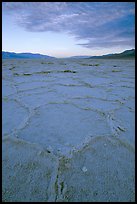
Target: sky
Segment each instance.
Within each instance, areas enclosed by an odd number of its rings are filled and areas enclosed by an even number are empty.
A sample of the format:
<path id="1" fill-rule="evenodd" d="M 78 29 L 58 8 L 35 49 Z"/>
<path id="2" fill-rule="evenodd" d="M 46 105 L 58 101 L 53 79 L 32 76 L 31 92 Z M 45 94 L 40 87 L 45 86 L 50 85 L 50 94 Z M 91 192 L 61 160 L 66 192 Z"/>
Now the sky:
<path id="1" fill-rule="evenodd" d="M 127 49 L 131 49 L 135 48 L 135 2 L 2 2 L 2 50 L 6 51 L 19 53 L 24 52 L 38 53 L 56 57 L 82 56 L 86 55 L 90 56 L 101 55 L 111 53 L 118 53 Z"/>

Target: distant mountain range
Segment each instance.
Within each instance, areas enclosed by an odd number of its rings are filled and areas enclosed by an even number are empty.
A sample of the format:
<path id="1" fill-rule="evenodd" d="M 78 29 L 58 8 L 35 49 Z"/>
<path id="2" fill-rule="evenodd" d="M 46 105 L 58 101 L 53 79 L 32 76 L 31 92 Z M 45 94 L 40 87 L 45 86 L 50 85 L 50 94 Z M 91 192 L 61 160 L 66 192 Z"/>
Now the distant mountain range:
<path id="1" fill-rule="evenodd" d="M 86 58 L 90 58 L 92 56 L 73 56 L 68 58 L 72 58 L 76 59 L 74 58 L 79 59 L 80 59 L 84 58 L 82 59 Z"/>
<path id="2" fill-rule="evenodd" d="M 124 52 L 120 53 L 110 54 L 99 56 L 92 56 L 88 58 L 101 59 L 124 59 L 131 58 L 129 59 L 134 58 L 135 58 L 135 49 L 130 49 L 132 50 L 125 50 Z"/>
<path id="3" fill-rule="evenodd" d="M 88 59 L 92 58 L 90 59 L 122 59 L 131 58 L 135 58 L 135 49 L 130 49 L 132 50 L 125 50 L 124 52 L 120 53 L 110 54 L 99 56 L 73 56 L 69 58 L 85 59 L 88 58 Z"/>
<path id="4" fill-rule="evenodd" d="M 55 58 L 47 55 L 38 54 L 28 53 L 20 53 L 8 52 L 2 51 L 2 58 L 5 59 L 12 59 L 16 58 L 27 59 L 40 59 Z"/>
<path id="5" fill-rule="evenodd" d="M 124 52 L 120 53 L 110 54 L 99 56 L 75 56 L 69 57 L 67 58 L 82 59 L 88 59 L 86 58 L 91 59 L 130 59 L 135 58 L 135 49 L 130 49 L 132 50 L 125 50 Z M 8 52 L 2 51 L 2 59 L 12 59 L 16 58 L 29 59 L 45 59 L 56 58 L 51 56 L 39 54 L 27 53 L 20 53 Z"/>

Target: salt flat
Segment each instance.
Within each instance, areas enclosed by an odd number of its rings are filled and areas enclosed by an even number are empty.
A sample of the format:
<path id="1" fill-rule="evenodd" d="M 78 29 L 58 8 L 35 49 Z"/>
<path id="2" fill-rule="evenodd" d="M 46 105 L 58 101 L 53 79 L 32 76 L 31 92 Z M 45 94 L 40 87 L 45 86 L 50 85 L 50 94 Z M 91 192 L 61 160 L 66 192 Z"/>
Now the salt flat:
<path id="1" fill-rule="evenodd" d="M 135 201 L 135 60 L 71 59 L 42 59 L 38 60 L 24 59 L 15 59 L 9 60 L 7 59 L 2 61 L 2 131 L 3 141 L 2 156 L 3 202 L 10 201 L 10 202 L 25 201 L 30 202 L 41 201 L 51 201 L 80 202 L 105 201 L 110 202 L 117 201 Z"/>

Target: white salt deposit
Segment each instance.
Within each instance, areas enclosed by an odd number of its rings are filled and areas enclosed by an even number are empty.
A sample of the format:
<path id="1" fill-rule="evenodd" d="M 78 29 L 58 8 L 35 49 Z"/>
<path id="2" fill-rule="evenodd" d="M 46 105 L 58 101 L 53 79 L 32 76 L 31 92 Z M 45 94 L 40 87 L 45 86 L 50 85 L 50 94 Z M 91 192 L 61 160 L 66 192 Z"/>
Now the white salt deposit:
<path id="1" fill-rule="evenodd" d="M 84 166 L 82 169 L 82 170 L 84 173 L 87 172 L 87 168 Z"/>
<path id="2" fill-rule="evenodd" d="M 23 59 L 9 60 L 3 60 L 2 93 L 2 101 L 3 151 L 2 157 L 3 167 L 2 172 L 3 182 L 2 191 L 3 202 L 47 202 L 51 201 L 56 202 L 62 201 L 67 202 L 135 202 L 135 189 L 134 185 L 135 179 L 135 112 L 135 67 L 134 60 L 104 60 L 82 59 L 53 59 L 52 64 L 42 60 L 27 60 Z M 99 66 L 88 66 L 88 64 L 99 64 Z M 87 67 L 82 65 L 87 63 Z"/>

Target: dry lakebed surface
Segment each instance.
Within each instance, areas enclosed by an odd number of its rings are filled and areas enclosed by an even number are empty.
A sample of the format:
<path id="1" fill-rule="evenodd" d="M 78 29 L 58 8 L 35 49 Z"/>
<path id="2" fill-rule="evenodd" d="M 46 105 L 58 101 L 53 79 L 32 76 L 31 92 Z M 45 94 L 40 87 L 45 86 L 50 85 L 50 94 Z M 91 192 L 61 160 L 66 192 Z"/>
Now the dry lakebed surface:
<path id="1" fill-rule="evenodd" d="M 3 202 L 37 202 L 35 201 L 44 202 L 64 202 L 105 202 L 119 202 L 135 201 L 135 60 L 86 59 L 6 59 L 2 61 L 2 133 L 3 137 L 2 142 L 2 196 Z"/>

